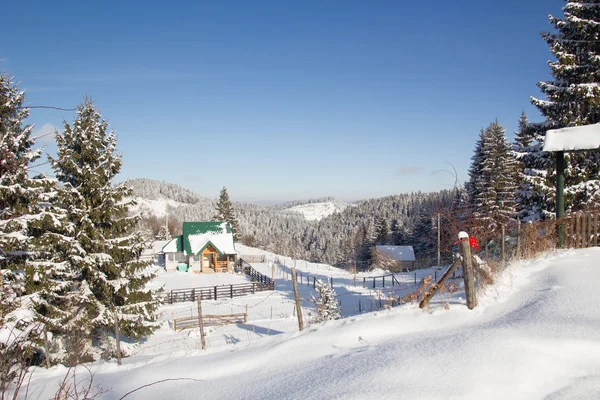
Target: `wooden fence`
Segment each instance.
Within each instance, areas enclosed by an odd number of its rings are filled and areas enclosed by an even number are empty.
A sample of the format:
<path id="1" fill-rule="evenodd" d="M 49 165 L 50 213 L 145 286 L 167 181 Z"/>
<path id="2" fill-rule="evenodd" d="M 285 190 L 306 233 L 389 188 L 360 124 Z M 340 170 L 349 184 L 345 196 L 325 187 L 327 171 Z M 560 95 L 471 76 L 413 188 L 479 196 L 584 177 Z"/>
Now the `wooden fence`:
<path id="1" fill-rule="evenodd" d="M 231 324 L 242 323 L 247 322 L 248 318 L 247 313 L 239 313 L 235 314 L 226 314 L 202 315 L 202 322 L 204 327 L 209 326 L 221 326 Z M 172 326 L 174 331 L 178 331 L 186 329 L 198 328 L 201 325 L 198 316 L 189 316 L 191 317 L 172 318 Z"/>
<path id="2" fill-rule="evenodd" d="M 250 276 L 253 282 L 257 282 L 264 285 L 271 287 L 273 287 L 273 288 L 269 290 L 274 290 L 274 284 L 273 280 L 269 277 L 260 273 L 260 272 L 256 271 L 253 267 L 249 265 L 245 265 L 244 270 L 245 274 Z"/>
<path id="3" fill-rule="evenodd" d="M 248 263 L 265 263 L 266 261 L 266 257 L 263 253 L 263 255 L 240 255 L 237 259 L 242 260 Z"/>
<path id="4" fill-rule="evenodd" d="M 565 235 L 566 247 L 573 248 L 581 248 L 598 246 L 599 213 L 597 210 L 592 212 L 580 212 L 569 214 L 564 217 L 565 227 Z"/>
<path id="5" fill-rule="evenodd" d="M 260 282 L 248 282 L 250 283 L 234 284 L 217 286 L 176 289 L 166 293 L 166 301 L 170 304 L 188 301 L 196 301 L 198 296 L 201 296 L 201 300 L 214 300 L 226 298 L 233 298 L 264 291 L 274 290 L 274 284 L 264 284 Z"/>

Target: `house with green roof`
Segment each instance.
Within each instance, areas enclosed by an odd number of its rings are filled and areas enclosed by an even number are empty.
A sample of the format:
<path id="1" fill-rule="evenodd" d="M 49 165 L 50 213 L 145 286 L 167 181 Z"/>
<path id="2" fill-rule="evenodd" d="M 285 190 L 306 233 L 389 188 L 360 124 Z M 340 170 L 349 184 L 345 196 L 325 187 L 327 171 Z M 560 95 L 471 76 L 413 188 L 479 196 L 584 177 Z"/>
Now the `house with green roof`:
<path id="1" fill-rule="evenodd" d="M 183 270 L 198 273 L 208 273 L 233 271 L 233 266 L 237 260 L 237 254 L 230 225 L 226 222 L 220 221 L 206 221 L 202 222 L 183 222 L 182 235 L 177 236 L 165 244 L 161 251 L 165 254 L 165 267 L 167 271 Z"/>

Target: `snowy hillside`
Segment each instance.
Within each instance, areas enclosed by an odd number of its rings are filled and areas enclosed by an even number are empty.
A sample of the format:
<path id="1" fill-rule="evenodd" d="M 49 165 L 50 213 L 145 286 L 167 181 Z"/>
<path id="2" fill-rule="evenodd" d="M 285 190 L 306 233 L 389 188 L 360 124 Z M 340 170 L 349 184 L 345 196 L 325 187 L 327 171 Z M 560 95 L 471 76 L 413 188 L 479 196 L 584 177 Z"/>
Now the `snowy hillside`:
<path id="1" fill-rule="evenodd" d="M 335 203 L 331 201 L 326 201 L 328 202 L 311 203 L 294 206 L 286 210 L 301 213 L 308 221 L 320 220 L 336 212 L 341 212 L 345 207 L 341 208 L 337 207 Z"/>
<path id="2" fill-rule="evenodd" d="M 153 215 L 157 217 L 163 217 L 166 215 L 167 207 L 172 208 L 177 208 L 185 205 L 185 203 L 181 203 L 174 200 L 164 198 L 151 200 L 140 197 L 134 197 L 135 202 L 138 204 L 130 208 L 130 212 L 137 213 L 148 216 Z M 172 213 L 171 209 L 168 213 Z"/>
<path id="3" fill-rule="evenodd" d="M 94 374 L 94 384 L 111 390 L 102 398 L 118 398 L 137 388 L 161 380 L 166 380 L 132 393 L 127 399 L 196 399 L 202 392 L 202 397 L 225 399 L 328 399 L 332 398 L 355 399 L 593 399 L 600 398 L 600 293 L 595 286 L 600 276 L 597 261 L 600 257 L 600 248 L 591 248 L 565 252 L 537 260 L 513 264 L 493 286 L 480 295 L 479 306 L 469 312 L 459 291 L 450 298 L 447 307 L 435 307 L 427 313 L 410 304 L 383 311 L 357 315 L 319 325 L 313 325 L 301 332 L 277 332 L 263 322 L 241 324 L 239 328 L 260 338 L 251 342 L 237 341 L 233 336 L 229 345 L 200 350 L 174 351 L 128 357 L 119 368 L 114 360 L 87 365 Z M 51 398 L 67 370 L 64 366 L 48 369 L 36 368 L 28 391 L 31 398 Z M 243 299 L 237 298 L 226 307 L 233 307 Z M 321 274 L 326 275 L 329 268 L 321 268 Z M 78 376 L 87 376 L 82 368 Z"/>

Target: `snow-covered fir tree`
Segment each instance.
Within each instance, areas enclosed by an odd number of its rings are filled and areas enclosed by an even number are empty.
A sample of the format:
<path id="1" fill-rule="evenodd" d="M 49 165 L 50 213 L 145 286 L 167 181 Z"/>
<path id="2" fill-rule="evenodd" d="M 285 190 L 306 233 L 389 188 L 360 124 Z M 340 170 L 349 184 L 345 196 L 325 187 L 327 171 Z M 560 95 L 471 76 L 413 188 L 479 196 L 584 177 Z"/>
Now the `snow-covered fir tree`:
<path id="1" fill-rule="evenodd" d="M 341 308 L 336 298 L 336 292 L 330 284 L 317 281 L 316 290 L 318 294 L 318 298 L 311 295 L 311 300 L 315 305 L 317 314 L 313 320 L 318 323 L 329 320 L 335 320 L 341 318 Z"/>
<path id="2" fill-rule="evenodd" d="M 33 125 L 26 125 L 24 121 L 30 112 L 24 105 L 24 91 L 20 90 L 9 74 L 0 74 L 0 336 L 8 340 L 0 342 L 0 351 L 9 363 L 2 365 L 3 369 L 0 373 L 0 385 L 6 384 L 6 379 L 10 379 L 11 360 L 18 364 L 23 357 L 30 357 L 36 348 L 36 342 L 41 331 L 41 326 L 36 320 L 31 296 L 27 294 L 25 272 L 26 262 L 31 254 L 31 238 L 28 228 L 35 215 L 39 203 L 40 185 L 29 178 L 29 172 L 33 162 L 40 157 L 40 152 L 33 149 L 34 140 L 31 136 Z"/>
<path id="3" fill-rule="evenodd" d="M 239 240 L 241 234 L 235 214 L 235 212 L 226 187 L 223 187 L 220 192 L 219 199 L 216 204 L 216 213 L 214 217 L 215 220 L 228 222 L 231 228 L 235 240 Z"/>
<path id="4" fill-rule="evenodd" d="M 600 123 L 600 0 L 580 0 L 567 2 L 563 8 L 564 18 L 549 16 L 550 23 L 555 27 L 555 32 L 543 32 L 542 36 L 555 58 L 549 65 L 553 80 L 537 82 L 539 87 L 544 95 L 544 99 L 531 98 L 532 102 L 545 117 L 545 123 L 536 125 L 538 132 L 545 136 L 545 130 L 566 127 Z M 565 209 L 570 210 L 577 210 L 600 205 L 600 152 L 577 152 L 566 154 L 565 187 Z"/>
<path id="5" fill-rule="evenodd" d="M 112 181 L 121 169 L 122 159 L 116 151 L 116 137 L 113 131 L 108 131 L 108 123 L 99 113 L 91 100 L 86 99 L 77 109 L 77 116 L 72 125 L 64 122 L 64 131 L 56 137 L 58 149 L 56 158 L 50 158 L 52 167 L 60 184 L 57 192 L 61 207 L 65 210 L 68 229 L 47 235 L 46 246 L 54 251 L 55 257 L 52 261 L 54 265 L 64 265 L 63 282 L 45 293 L 39 304 L 39 311 L 56 336 L 62 340 L 63 350 L 74 337 L 86 343 L 90 335 L 113 330 L 116 315 L 122 333 L 133 338 L 138 338 L 149 334 L 158 327 L 156 311 L 159 303 L 155 291 L 145 287 L 147 282 L 155 276 L 148 269 L 149 263 L 140 260 L 140 254 L 147 245 L 137 229 L 139 217 L 127 215 L 128 208 L 132 205 L 130 188 L 122 184 L 114 186 Z M 84 349 L 93 352 L 97 349 Z"/>
<path id="6" fill-rule="evenodd" d="M 529 122 L 527 117 L 523 111 L 519 119 L 518 128 L 515 137 L 514 152 L 518 167 L 516 198 L 516 217 L 524 221 L 533 221 L 541 219 L 554 210 L 554 183 L 550 178 L 554 165 L 549 153 L 543 152 L 543 135 L 536 129 L 536 125 Z"/>
<path id="7" fill-rule="evenodd" d="M 477 142 L 469 173 L 470 179 L 467 185 L 472 211 L 479 227 L 488 234 L 493 235 L 500 227 L 508 222 L 515 214 L 515 195 L 517 187 L 516 183 L 518 170 L 517 161 L 511 147 L 506 137 L 505 130 L 496 120 L 490 124 L 487 129 L 481 131 L 480 136 Z"/>
<path id="8" fill-rule="evenodd" d="M 375 228 L 374 226 L 376 238 L 375 240 L 376 244 L 387 244 L 389 232 L 388 223 L 384 216 L 382 214 L 376 218 L 375 223 Z"/>

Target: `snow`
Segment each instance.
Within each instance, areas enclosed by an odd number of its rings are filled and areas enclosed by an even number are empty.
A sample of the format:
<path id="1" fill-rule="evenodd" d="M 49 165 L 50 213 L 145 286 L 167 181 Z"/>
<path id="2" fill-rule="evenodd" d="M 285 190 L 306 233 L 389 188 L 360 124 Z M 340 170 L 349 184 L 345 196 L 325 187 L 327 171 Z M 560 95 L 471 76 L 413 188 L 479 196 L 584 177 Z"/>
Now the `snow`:
<path id="1" fill-rule="evenodd" d="M 333 202 L 322 202 L 318 203 L 311 203 L 294 206 L 285 210 L 290 211 L 301 213 L 305 218 L 305 219 L 310 221 L 317 220 L 317 221 L 334 213 L 338 210 Z"/>
<path id="2" fill-rule="evenodd" d="M 380 252 L 384 255 L 389 257 L 397 261 L 415 261 L 414 251 L 412 246 L 398 246 L 380 245 L 376 245 L 376 250 Z"/>
<path id="3" fill-rule="evenodd" d="M 220 250 L 223 254 L 237 254 L 234 246 L 233 233 L 222 233 L 206 232 L 208 233 L 189 235 L 190 248 L 193 254 L 198 254 L 209 241 Z"/>
<path id="4" fill-rule="evenodd" d="M 170 199 L 165 199 L 151 200 L 140 197 L 134 197 L 135 202 L 136 200 L 137 205 L 130 207 L 130 211 L 134 213 L 140 213 L 146 215 L 154 215 L 160 218 L 165 216 L 167 213 L 167 207 L 176 208 L 181 206 L 184 204 Z"/>
<path id="5" fill-rule="evenodd" d="M 192 333 L 161 333 L 178 341 L 184 334 L 196 346 L 178 351 L 148 347 L 145 353 L 125 358 L 121 367 L 115 361 L 87 364 L 94 376 L 94 384 L 111 390 L 102 398 L 119 398 L 129 391 L 160 380 L 172 379 L 132 393 L 128 399 L 194 399 L 199 397 L 226 399 L 327 399 L 332 398 L 355 399 L 375 398 L 394 399 L 574 399 L 600 398 L 600 295 L 596 283 L 600 277 L 597 261 L 600 257 L 600 247 L 553 253 L 540 259 L 511 265 L 492 287 L 479 294 L 479 305 L 473 310 L 467 310 L 461 291 L 448 298 L 448 310 L 438 305 L 425 312 L 412 303 L 379 312 L 356 314 L 334 321 L 312 325 L 301 332 L 294 329 L 270 336 L 247 330 L 251 326 L 259 326 L 258 322 L 242 323 L 237 329 L 260 338 L 199 350 L 197 337 Z M 31 398 L 51 398 L 68 370 L 64 366 L 47 369 L 35 368 L 28 391 Z M 271 303 L 290 301 L 289 282 L 278 277 L 276 284 L 280 291 L 249 296 L 251 308 L 278 298 Z M 296 261 L 298 269 L 319 271 L 322 276 L 350 274 L 332 267 Z M 165 314 L 179 306 L 193 309 L 193 302 L 165 307 Z M 225 307 L 232 307 L 248 298 L 237 298 Z M 288 266 L 295 260 L 279 258 Z M 269 260 L 259 268 L 270 269 Z M 82 367 L 77 376 L 86 376 Z M 287 318 L 292 328 L 295 320 Z M 334 286 L 341 297 L 339 286 Z"/>
<path id="6" fill-rule="evenodd" d="M 248 279 L 244 275 L 227 273 L 202 274 L 198 274 L 191 272 L 167 272 L 160 268 L 156 270 L 157 276 L 153 281 L 148 283 L 147 287 L 157 288 L 161 287 L 166 291 L 178 289 L 200 287 L 217 286 L 244 283 L 248 283 Z"/>
<path id="7" fill-rule="evenodd" d="M 543 151 L 551 152 L 552 151 L 568 151 L 581 150 L 600 149 L 600 124 L 591 124 L 593 125 L 588 125 L 551 130 L 547 131 L 544 144 Z"/>
<path id="8" fill-rule="evenodd" d="M 161 250 L 163 252 L 168 253 L 172 253 L 180 251 L 177 245 L 178 237 L 175 237 L 166 243 Z M 178 240 L 182 240 L 181 238 Z"/>

